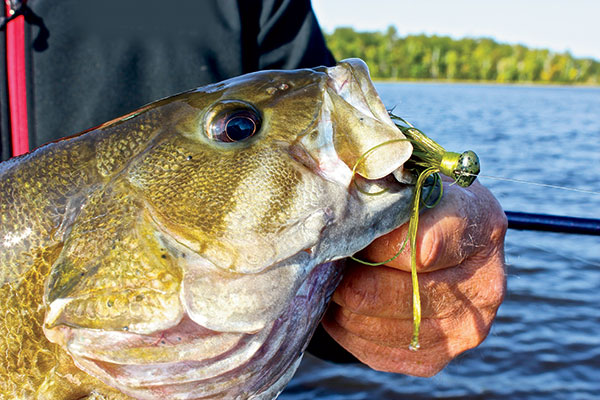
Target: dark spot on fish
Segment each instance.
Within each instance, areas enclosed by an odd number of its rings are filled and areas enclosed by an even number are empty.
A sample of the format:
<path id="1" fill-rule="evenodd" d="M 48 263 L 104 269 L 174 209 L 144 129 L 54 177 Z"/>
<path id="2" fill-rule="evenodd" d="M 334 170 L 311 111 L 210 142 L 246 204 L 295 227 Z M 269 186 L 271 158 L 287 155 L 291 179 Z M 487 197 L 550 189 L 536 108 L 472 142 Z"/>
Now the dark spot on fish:
<path id="1" fill-rule="evenodd" d="M 165 340 L 161 340 L 161 344 L 164 344 L 162 345 L 166 344 Z"/>
<path id="2" fill-rule="evenodd" d="M 140 294 L 136 296 L 135 299 L 137 301 L 142 301 L 144 299 L 144 295 Z"/>
<path id="3" fill-rule="evenodd" d="M 108 300 L 107 302 L 107 306 L 110 307 L 112 307 L 114 303 L 112 300 Z"/>
<path id="4" fill-rule="evenodd" d="M 187 162 L 188 161 L 192 160 L 192 156 L 190 155 L 189 154 L 186 158 Z"/>
<path id="5" fill-rule="evenodd" d="M 166 259 L 167 258 L 166 254 L 162 254 L 161 257 L 161 258 Z"/>

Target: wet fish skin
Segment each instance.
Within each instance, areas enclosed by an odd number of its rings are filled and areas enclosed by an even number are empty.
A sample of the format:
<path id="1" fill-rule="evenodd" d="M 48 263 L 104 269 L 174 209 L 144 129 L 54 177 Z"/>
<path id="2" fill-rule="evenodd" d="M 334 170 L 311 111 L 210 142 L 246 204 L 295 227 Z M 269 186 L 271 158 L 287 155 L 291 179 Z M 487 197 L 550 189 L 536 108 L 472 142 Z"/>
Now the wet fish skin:
<path id="1" fill-rule="evenodd" d="M 334 68 L 291 71 L 273 71 L 250 74 L 165 99 L 78 136 L 48 144 L 24 156 L 0 164 L 0 300 L 5 303 L 0 312 L 0 398 L 42 398 L 46 399 L 107 398 L 274 398 L 290 378 L 341 274 L 339 259 L 349 256 L 408 219 L 411 189 L 388 178 L 409 156 L 412 148 L 404 142 L 383 147 L 359 167 L 357 179 L 364 190 L 389 189 L 384 195 L 366 196 L 351 185 L 351 169 L 358 158 L 375 144 L 401 137 L 375 93 L 362 61 L 350 60 Z M 262 122 L 257 135 L 237 143 L 214 142 L 207 134 L 223 115 L 240 109 L 256 111 Z"/>

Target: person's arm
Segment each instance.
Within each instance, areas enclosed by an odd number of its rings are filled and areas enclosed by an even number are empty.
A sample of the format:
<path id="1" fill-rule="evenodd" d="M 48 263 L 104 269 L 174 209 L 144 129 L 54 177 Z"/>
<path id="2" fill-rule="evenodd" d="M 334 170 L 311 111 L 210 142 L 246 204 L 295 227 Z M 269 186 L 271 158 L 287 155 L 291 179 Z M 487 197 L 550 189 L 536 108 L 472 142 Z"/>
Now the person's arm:
<path id="1" fill-rule="evenodd" d="M 480 344 L 488 334 L 490 327 L 505 293 L 505 280 L 503 244 L 507 225 L 505 216 L 496 200 L 487 189 L 476 183 L 466 190 L 456 185 L 446 185 L 441 203 L 421 215 L 417 241 L 419 278 L 422 307 L 422 321 L 420 339 L 421 350 L 413 351 L 408 349 L 413 330 L 410 255 L 408 248 L 387 267 L 371 267 L 353 262 L 349 264 L 343 281 L 334 294 L 332 303 L 323 320 L 324 329 L 339 343 L 359 360 L 375 369 L 420 376 L 433 376 L 457 355 Z M 392 257 L 406 236 L 407 228 L 406 224 L 397 230 L 377 240 L 359 255 L 365 260 L 382 261 Z M 348 357 L 341 357 L 343 361 L 349 361 Z"/>

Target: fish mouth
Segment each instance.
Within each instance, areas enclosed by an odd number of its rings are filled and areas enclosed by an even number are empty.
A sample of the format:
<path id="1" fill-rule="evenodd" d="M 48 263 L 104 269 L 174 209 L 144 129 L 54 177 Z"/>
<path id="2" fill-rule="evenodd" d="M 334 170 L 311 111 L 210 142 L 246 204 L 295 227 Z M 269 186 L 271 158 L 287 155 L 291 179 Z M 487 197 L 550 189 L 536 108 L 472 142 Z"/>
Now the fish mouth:
<path id="1" fill-rule="evenodd" d="M 341 277 L 344 262 L 336 261 L 318 265 L 311 272 L 283 313 L 275 320 L 256 332 L 221 332 L 208 329 L 195 322 L 186 314 L 176 325 L 164 330 L 148 334 L 123 331 L 108 331 L 86 328 L 75 328 L 63 325 L 45 330 L 46 336 L 53 342 L 61 344 L 71 355 L 76 365 L 84 371 L 128 395 L 142 399 L 193 399 L 201 397 L 236 398 L 244 392 L 257 393 L 278 390 L 285 385 L 297 367 L 297 362 L 321 317 L 330 298 Z"/>
<path id="2" fill-rule="evenodd" d="M 336 94 L 363 114 L 378 120 L 394 129 L 397 129 L 390 117 L 388 111 L 379 96 L 369 76 L 369 71 L 365 62 L 360 59 L 355 58 L 343 60 L 335 66 L 327 69 L 328 80 L 327 85 Z"/>
<path id="3" fill-rule="evenodd" d="M 319 121 L 320 139 L 318 143 L 312 143 L 304 137 L 302 144 L 311 156 L 319 161 L 317 172 L 327 179 L 348 185 L 357 175 L 373 183 L 389 176 L 404 177 L 403 165 L 412 155 L 412 146 L 408 140 L 392 121 L 369 76 L 368 67 L 361 59 L 347 59 L 333 67 L 325 68 L 326 79 L 323 105 Z M 386 178 L 381 183 L 387 182 Z"/>

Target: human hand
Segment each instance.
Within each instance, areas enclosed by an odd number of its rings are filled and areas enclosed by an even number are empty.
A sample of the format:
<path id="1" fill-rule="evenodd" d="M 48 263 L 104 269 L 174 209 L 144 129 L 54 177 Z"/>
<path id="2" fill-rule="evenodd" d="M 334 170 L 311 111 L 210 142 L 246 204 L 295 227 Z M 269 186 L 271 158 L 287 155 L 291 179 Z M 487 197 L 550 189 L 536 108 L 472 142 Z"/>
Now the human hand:
<path id="1" fill-rule="evenodd" d="M 486 337 L 505 293 L 504 250 L 504 238 L 507 227 L 506 217 L 497 201 L 487 189 L 477 182 L 468 188 L 445 184 L 443 200 L 434 208 L 426 211 L 420 217 L 417 241 L 417 265 L 422 307 L 422 321 L 420 333 L 420 348 L 417 352 L 408 349 L 413 329 L 412 306 L 412 288 L 410 270 L 410 251 L 409 246 L 393 261 L 386 266 L 370 267 L 350 260 L 343 280 L 333 296 L 333 300 L 323 320 L 324 329 L 339 343 L 362 362 L 377 370 L 427 377 L 434 375 L 459 354 L 480 344 Z M 361 259 L 378 262 L 391 258 L 399 249 L 407 234 L 408 223 L 378 239 L 359 255 Z"/>

